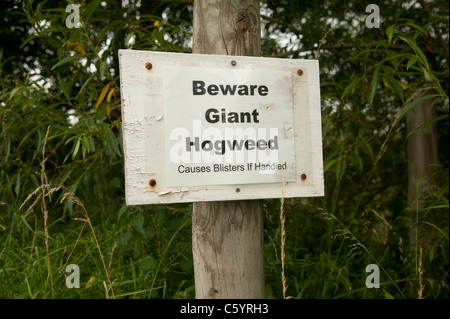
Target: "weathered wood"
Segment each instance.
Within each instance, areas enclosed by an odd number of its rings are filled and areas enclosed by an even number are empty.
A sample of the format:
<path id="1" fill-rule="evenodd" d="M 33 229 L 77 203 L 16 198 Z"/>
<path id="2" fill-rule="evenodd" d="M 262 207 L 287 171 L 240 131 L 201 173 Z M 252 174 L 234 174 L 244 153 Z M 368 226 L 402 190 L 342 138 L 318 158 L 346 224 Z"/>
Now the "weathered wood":
<path id="1" fill-rule="evenodd" d="M 265 298 L 264 268 L 263 213 L 261 200 L 255 201 L 204 202 L 194 203 L 192 222 L 192 234 L 196 298 L 200 299 L 209 298 Z M 260 52 L 260 25 L 259 18 L 260 14 L 259 1 L 219 0 L 194 0 L 194 22 L 193 53 L 212 54 L 258 56 Z"/>
<path id="2" fill-rule="evenodd" d="M 228 1 L 220 0 L 196 0 L 194 3 L 194 18 L 193 25 L 194 29 L 193 42 L 193 53 L 230 55 L 255 56 L 260 56 L 260 11 L 259 1 L 232 0 Z"/>
<path id="3" fill-rule="evenodd" d="M 245 298 L 265 298 L 264 273 L 264 253 L 262 200 L 236 201 L 195 203 L 192 220 L 192 236 L 195 278 L 196 298 L 202 299 Z"/>
<path id="4" fill-rule="evenodd" d="M 437 131 L 436 124 L 434 123 L 424 128 L 419 130 L 410 136 L 407 141 L 408 159 L 408 201 L 411 211 L 414 211 L 423 209 L 423 201 L 422 196 L 425 192 L 430 191 L 431 184 L 430 179 L 434 173 L 438 168 L 439 161 L 437 140 Z M 436 116 L 433 108 L 431 104 L 432 100 L 428 99 L 416 105 L 406 116 L 407 128 L 408 133 L 424 123 L 431 120 Z M 416 242 L 420 245 L 426 245 L 428 239 L 424 229 L 417 225 L 415 219 L 411 218 L 409 229 L 409 235 L 410 245 L 413 250 L 417 251 Z M 433 93 L 431 89 L 423 92 L 422 96 Z"/>
<path id="5" fill-rule="evenodd" d="M 418 191 L 421 193 L 428 183 L 427 180 L 437 168 L 433 164 L 439 164 L 437 141 L 437 131 L 436 124 L 434 123 L 424 128 L 419 130 L 410 136 L 407 141 L 408 153 L 408 202 L 415 208 L 415 203 L 417 196 L 417 183 L 422 177 L 427 177 L 421 184 Z M 431 120 L 436 117 L 435 112 L 431 104 L 432 100 L 428 99 L 420 103 L 413 109 L 407 113 L 407 129 L 408 133 L 424 123 Z M 430 94 L 430 91 L 426 91 L 423 95 Z"/>

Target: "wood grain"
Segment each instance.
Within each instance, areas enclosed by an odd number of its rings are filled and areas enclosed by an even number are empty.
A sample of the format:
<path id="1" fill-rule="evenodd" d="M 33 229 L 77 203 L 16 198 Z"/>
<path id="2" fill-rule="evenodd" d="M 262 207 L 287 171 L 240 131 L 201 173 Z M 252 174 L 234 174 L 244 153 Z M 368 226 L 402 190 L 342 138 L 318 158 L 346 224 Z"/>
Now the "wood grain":
<path id="1" fill-rule="evenodd" d="M 194 2 L 194 20 L 193 53 L 229 55 L 250 56 L 260 56 L 260 12 L 259 1 L 250 1 L 234 0 L 230 1 L 214 0 L 200 0 Z"/>
<path id="2" fill-rule="evenodd" d="M 194 263 L 196 298 L 221 299 L 236 298 L 240 299 L 265 298 L 264 283 L 264 253 L 262 201 L 255 200 L 253 201 L 234 201 L 199 203 L 195 204 L 192 218 L 193 232 L 192 236 Z"/>
<path id="3" fill-rule="evenodd" d="M 198 299 L 265 298 L 263 220 L 262 200 L 248 201 L 202 202 L 194 203 L 192 219 L 192 237 L 196 295 Z M 193 53 L 256 56 L 260 55 L 260 42 L 259 1 L 227 1 L 195 0 L 194 5 L 194 24 Z"/>

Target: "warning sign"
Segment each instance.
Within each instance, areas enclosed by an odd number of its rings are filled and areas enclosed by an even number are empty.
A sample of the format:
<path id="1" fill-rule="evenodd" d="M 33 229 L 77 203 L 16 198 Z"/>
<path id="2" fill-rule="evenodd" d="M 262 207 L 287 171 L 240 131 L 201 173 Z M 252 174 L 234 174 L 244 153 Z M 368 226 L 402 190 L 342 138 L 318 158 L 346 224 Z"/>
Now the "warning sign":
<path id="1" fill-rule="evenodd" d="M 295 157 L 291 73 L 284 71 L 277 71 L 246 69 L 234 69 L 226 70 L 215 68 L 206 70 L 199 67 L 167 67 L 163 72 L 163 94 L 165 113 L 166 174 L 168 186 L 239 184 L 280 182 L 284 176 L 287 181 L 295 181 Z"/>
<path id="2" fill-rule="evenodd" d="M 269 198 L 320 196 L 324 194 L 319 72 L 318 60 L 305 60 L 170 53 L 127 50 L 119 50 L 123 140 L 125 167 L 126 200 L 128 205 Z"/>

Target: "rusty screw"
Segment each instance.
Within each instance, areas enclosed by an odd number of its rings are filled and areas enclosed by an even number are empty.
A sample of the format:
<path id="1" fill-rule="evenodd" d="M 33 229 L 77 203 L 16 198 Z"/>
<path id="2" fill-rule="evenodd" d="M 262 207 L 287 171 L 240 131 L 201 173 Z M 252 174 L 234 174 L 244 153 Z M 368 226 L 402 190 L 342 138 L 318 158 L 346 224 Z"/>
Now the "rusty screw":
<path id="1" fill-rule="evenodd" d="M 232 66 L 236 66 L 237 64 L 238 63 L 234 60 L 232 60 L 231 63 Z"/>
<path id="2" fill-rule="evenodd" d="M 155 179 L 151 179 L 149 182 L 149 184 L 152 188 L 153 187 L 156 185 L 156 180 Z"/>
<path id="3" fill-rule="evenodd" d="M 303 76 L 303 70 L 302 69 L 298 69 L 297 72 L 297 74 L 301 76 L 302 74 Z"/>
<path id="4" fill-rule="evenodd" d="M 301 177 L 302 181 L 305 181 L 307 177 L 307 175 L 305 174 L 301 174 Z"/>
<path id="5" fill-rule="evenodd" d="M 148 62 L 147 62 L 145 66 L 148 70 L 151 70 L 152 68 L 152 63 Z"/>

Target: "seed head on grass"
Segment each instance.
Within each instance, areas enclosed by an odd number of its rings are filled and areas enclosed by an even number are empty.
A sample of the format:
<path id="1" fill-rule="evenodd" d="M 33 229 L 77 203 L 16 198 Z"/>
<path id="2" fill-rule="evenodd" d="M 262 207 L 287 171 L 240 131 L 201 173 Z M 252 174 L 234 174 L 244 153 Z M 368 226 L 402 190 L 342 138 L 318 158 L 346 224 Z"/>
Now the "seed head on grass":
<path id="1" fill-rule="evenodd" d="M 282 268 L 281 275 L 283 290 L 283 299 L 286 299 L 286 290 L 287 290 L 285 274 L 285 241 L 286 237 L 285 224 L 284 205 L 285 193 L 284 194 L 285 187 L 285 183 L 286 169 L 285 169 L 283 177 L 282 190 L 281 205 L 280 210 L 281 232 L 281 254 Z"/>

